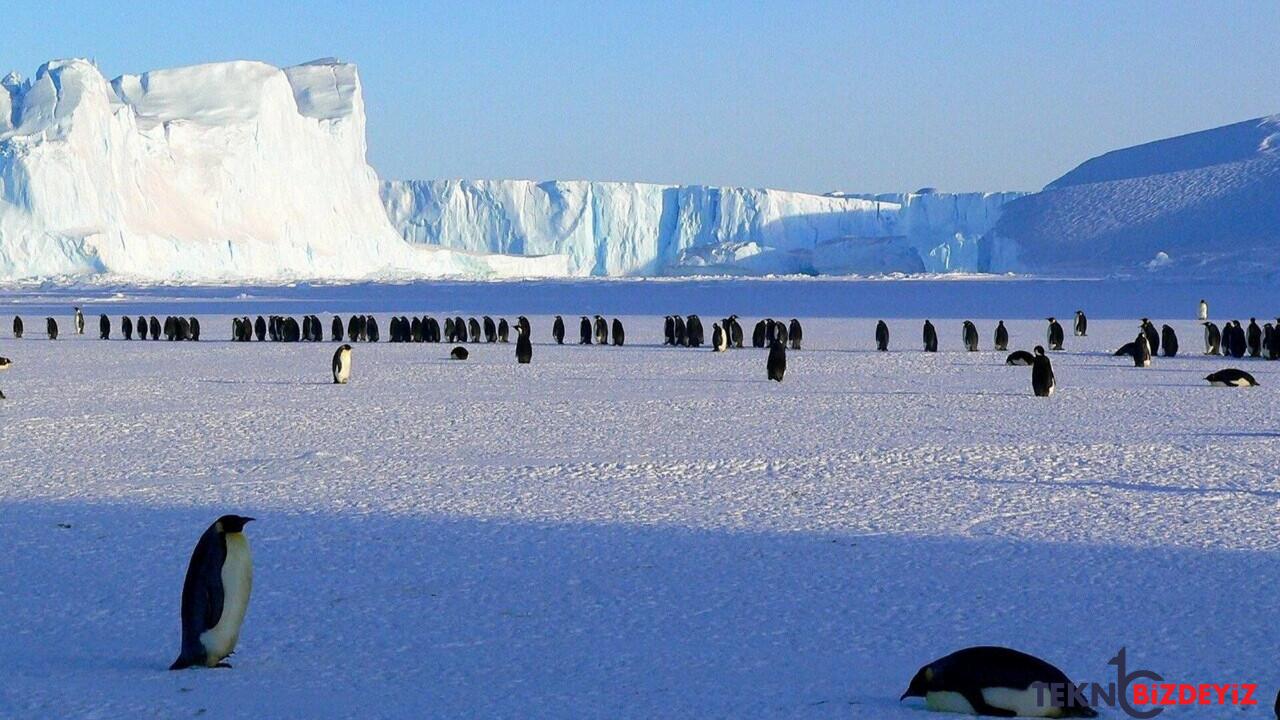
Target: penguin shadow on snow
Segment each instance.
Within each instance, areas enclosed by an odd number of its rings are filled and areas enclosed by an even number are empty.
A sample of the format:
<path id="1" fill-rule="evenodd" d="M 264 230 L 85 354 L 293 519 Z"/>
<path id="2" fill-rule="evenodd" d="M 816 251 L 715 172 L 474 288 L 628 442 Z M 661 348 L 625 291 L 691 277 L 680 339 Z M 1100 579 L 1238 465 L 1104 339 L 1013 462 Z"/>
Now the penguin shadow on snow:
<path id="1" fill-rule="evenodd" d="M 331 380 L 327 381 L 299 380 L 246 380 L 212 379 L 203 378 L 195 380 L 197 383 L 223 385 L 277 386 L 314 386 L 318 385 L 323 386 L 335 384 Z"/>
<path id="2" fill-rule="evenodd" d="M 1265 499 L 1280 500 L 1280 491 L 1256 490 L 1222 487 L 1173 486 L 1111 480 L 1090 481 L 1050 480 L 1029 481 L 986 478 L 974 478 L 975 482 L 982 484 L 1064 487 L 1086 489 L 1108 488 L 1116 490 L 1157 493 L 1162 494 L 1214 496 L 1228 494 L 1243 494 Z"/>
<path id="3" fill-rule="evenodd" d="M 1055 543 L 1002 538 L 697 529 L 672 526 L 318 512 L 260 512 L 245 500 L 231 505 L 185 507 L 101 503 L 3 502 L 0 542 L 22 549 L 0 617 L 7 692 L 32 695 L 64 717 L 144 704 L 159 716 L 178 716 L 232 702 L 240 715 L 357 716 L 373 707 L 395 716 L 581 717 L 583 698 L 610 703 L 591 714 L 614 717 L 799 715 L 826 718 L 932 717 L 899 696 L 921 664 L 962 647 L 986 642 L 1017 647 L 1052 661 L 1074 678 L 1103 679 L 1114 648 L 1127 644 L 1147 665 L 1178 678 L 1204 668 L 1270 667 L 1277 636 L 1269 631 L 1238 632 L 1237 624 L 1270 601 L 1272 588 L 1255 580 L 1280 573 L 1280 558 L 1273 553 Z M 209 523 L 230 511 L 257 516 L 247 533 L 254 557 L 255 581 L 232 670 L 167 671 L 180 642 L 179 597 L 191 551 Z M 744 592 L 743 588 L 787 588 L 788 592 Z M 1202 638 L 1217 635 L 1233 641 L 1206 645 Z M 1163 632 L 1192 624 L 1196 633 Z"/>

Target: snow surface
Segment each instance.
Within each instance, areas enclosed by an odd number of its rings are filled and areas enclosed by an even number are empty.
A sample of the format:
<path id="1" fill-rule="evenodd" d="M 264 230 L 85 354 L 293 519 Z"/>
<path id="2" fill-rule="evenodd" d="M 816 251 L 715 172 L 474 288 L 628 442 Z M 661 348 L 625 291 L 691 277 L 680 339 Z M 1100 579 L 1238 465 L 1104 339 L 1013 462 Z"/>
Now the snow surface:
<path id="1" fill-rule="evenodd" d="M 1167 277 L 1243 277 L 1280 281 L 1275 256 L 1280 240 L 1280 116 L 1271 116 L 1106 153 L 1083 164 L 1047 186 L 1044 191 L 1008 203 L 994 230 L 982 239 L 998 253 L 978 269 L 1017 268 L 1032 273 L 1161 275 Z"/>
<path id="2" fill-rule="evenodd" d="M 396 235 L 379 200 L 377 175 L 366 162 L 365 117 L 356 67 L 328 59 L 282 70 L 260 62 L 237 61 L 125 75 L 108 82 L 88 60 L 59 60 L 43 65 L 32 80 L 4 82 L 0 97 L 0 279 L 108 274 L 140 281 L 255 279 L 528 275 L 564 275 L 567 271 L 563 258 L 490 257 L 409 246 Z"/>
<path id="3" fill-rule="evenodd" d="M 996 225 L 1002 206 L 1022 193 L 820 195 L 764 189 L 609 182 L 496 180 L 390 181 L 382 185 L 382 197 L 396 230 L 409 242 L 480 252 L 567 255 L 575 275 L 663 275 L 696 273 L 767 274 L 868 274 L 970 271 L 978 268 L 978 239 Z"/>
<path id="4" fill-rule="evenodd" d="M 1203 291 L 1213 317 L 1273 313 L 1280 301 L 1272 287 L 1223 298 L 1201 286 L 1154 287 L 1148 303 L 1127 284 L 994 281 L 874 283 L 757 281 L 512 283 L 238 289 L 42 289 L 0 294 L 0 354 L 13 359 L 0 404 L 0 622 L 0 717 L 697 717 L 926 718 L 919 706 L 896 700 L 920 664 L 967 644 L 1006 643 L 1048 658 L 1077 680 L 1110 681 L 1109 657 L 1123 644 L 1131 662 L 1182 682 L 1258 682 L 1268 702 L 1279 685 L 1275 588 L 1280 568 L 1279 363 L 1201 357 L 1194 305 Z M 472 345 L 470 362 L 446 361 L 448 345 L 356 345 L 352 385 L 329 383 L 330 344 L 229 343 L 230 314 L 277 312 L 346 312 L 358 306 L 390 312 L 532 315 L 534 364 L 515 365 L 513 345 Z M 255 590 L 233 670 L 166 672 L 179 644 L 178 595 L 191 547 L 214 516 L 232 511 L 254 515 Z M 765 382 L 763 351 L 712 352 L 661 347 L 661 314 L 771 305 L 776 315 L 822 304 L 813 295 L 848 298 L 805 320 L 805 351 L 790 353 L 786 382 Z M 198 344 L 40 337 L 40 317 L 53 312 L 68 326 L 72 299 L 94 315 L 201 313 L 206 340 Z M 1003 354 L 989 351 L 996 306 L 1017 297 L 1006 319 L 1016 349 L 1043 342 L 1044 315 L 1090 311 L 1091 332 L 1052 356 L 1060 390 L 1051 400 L 1031 397 L 1028 369 L 1002 366 Z M 628 347 L 551 347 L 549 313 L 590 314 L 630 298 L 658 312 L 626 317 Z M 1137 316 L 1176 327 L 1185 354 L 1140 371 L 1109 352 L 1135 335 Z M 892 353 L 871 351 L 875 316 L 857 309 L 893 307 L 931 316 L 941 334 L 943 353 L 919 353 L 920 317 L 891 316 Z M 1263 385 L 1249 390 L 1210 388 L 1201 377 L 1230 364 L 1250 370 Z M 1166 711 L 1165 717 L 1269 718 L 1269 708 Z M 961 319 L 978 321 L 984 352 L 961 352 Z M 11 313 L 27 317 L 27 340 L 9 337 Z"/>

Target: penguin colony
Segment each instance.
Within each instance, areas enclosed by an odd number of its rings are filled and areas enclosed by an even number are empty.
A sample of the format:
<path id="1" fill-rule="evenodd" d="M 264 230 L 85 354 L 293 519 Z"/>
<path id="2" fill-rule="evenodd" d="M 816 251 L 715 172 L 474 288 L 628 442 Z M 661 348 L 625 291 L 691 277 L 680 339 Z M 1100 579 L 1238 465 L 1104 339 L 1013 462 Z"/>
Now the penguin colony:
<path id="1" fill-rule="evenodd" d="M 440 321 L 428 315 L 410 317 L 403 315 L 390 317 L 388 341 L 394 343 L 451 343 L 450 359 L 466 360 L 470 353 L 462 344 L 510 343 L 511 325 L 506 318 L 452 316 Z M 1201 299 L 1197 314 L 1204 331 L 1204 355 L 1280 360 L 1280 319 L 1260 325 L 1251 317 L 1247 328 L 1237 319 L 1219 326 L 1208 320 L 1208 305 Z M 261 315 L 232 318 L 231 339 L 237 342 L 324 342 L 326 324 L 317 316 Z M 752 325 L 751 347 L 767 350 L 766 379 L 780 383 L 785 377 L 788 351 L 803 348 L 803 327 L 798 319 L 782 320 L 764 317 Z M 120 317 L 118 336 L 125 340 L 200 341 L 201 327 L 198 317 L 157 316 Z M 332 359 L 334 382 L 345 385 L 350 379 L 351 343 L 380 342 L 379 323 L 373 315 L 350 315 L 344 324 L 342 316 L 332 316 L 328 324 L 330 342 L 346 343 Z M 1136 368 L 1150 368 L 1156 356 L 1176 357 L 1181 347 L 1176 331 L 1166 323 L 1158 329 L 1149 318 L 1141 318 L 1134 338 L 1112 354 L 1130 358 Z M 1005 357 L 1005 365 L 1032 367 L 1032 394 L 1048 397 L 1057 389 L 1052 363 L 1043 346 L 1036 346 L 1033 352 L 1016 350 Z M 702 348 L 709 340 L 701 317 L 694 315 L 667 315 L 663 321 L 664 346 Z M 625 328 L 620 318 L 609 320 L 599 314 L 579 317 L 579 344 L 625 346 Z M 710 349 L 716 353 L 744 347 L 745 332 L 737 314 L 711 322 Z M 1257 386 L 1255 377 L 1237 368 L 1226 368 L 1204 377 L 1211 385 L 1234 387 Z M 532 328 L 526 315 L 515 320 L 517 364 L 532 362 Z M 1063 350 L 1066 332 L 1055 317 L 1047 317 L 1044 340 L 1050 352 Z M 977 324 L 965 319 L 960 328 L 961 345 L 968 353 L 981 351 L 980 334 Z M 924 352 L 938 353 L 940 345 L 938 328 L 926 318 L 921 333 Z M 890 327 L 883 319 L 875 325 L 874 342 L 876 351 L 887 352 L 890 347 Z M 993 350 L 1007 351 L 1011 337 L 1003 321 L 998 321 L 993 334 Z M 552 340 L 560 346 L 566 340 L 565 318 L 556 314 L 552 323 Z M 1087 337 L 1088 319 L 1083 310 L 1076 310 L 1072 324 L 1075 337 Z M 111 340 L 115 326 L 108 314 L 99 314 L 99 339 Z M 73 308 L 73 328 L 82 335 L 85 317 L 80 306 Z M 53 341 L 60 335 L 56 318 L 47 317 L 45 334 Z M 22 339 L 26 327 L 22 317 L 15 316 L 12 323 L 13 338 Z"/>

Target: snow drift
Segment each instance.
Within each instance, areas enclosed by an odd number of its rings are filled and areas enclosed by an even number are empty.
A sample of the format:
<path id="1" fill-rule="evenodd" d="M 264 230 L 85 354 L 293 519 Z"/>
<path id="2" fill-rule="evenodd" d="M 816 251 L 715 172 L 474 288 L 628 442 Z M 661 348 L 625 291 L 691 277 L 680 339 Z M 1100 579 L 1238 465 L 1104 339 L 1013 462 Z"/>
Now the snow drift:
<path id="1" fill-rule="evenodd" d="M 976 269 L 978 260 L 978 239 L 996 225 L 1002 206 L 1020 193 L 820 195 L 764 189 L 606 182 L 433 180 L 384 182 L 381 193 L 393 223 L 405 239 L 413 243 L 478 252 L 567 255 L 573 273 L 584 275 L 665 275 L 695 273 L 916 273 Z"/>
<path id="2" fill-rule="evenodd" d="M 1276 278 L 1276 251 L 1280 244 L 1280 114 L 1110 152 L 1085 162 L 1041 191 L 1008 204 L 994 230 L 982 240 L 986 249 L 996 254 L 980 263 L 980 269 L 998 269 L 1002 264 L 1041 274 L 1156 274 L 1173 277 Z"/>
<path id="3" fill-rule="evenodd" d="M 488 257 L 408 245 L 395 233 L 379 200 L 377 175 L 365 160 L 365 119 L 359 78 L 355 66 L 325 59 L 283 70 L 259 62 L 228 62 L 121 76 L 109 83 L 92 63 L 82 60 L 50 61 L 28 82 L 10 74 L 0 89 L 0 279 L 107 274 L 144 281 L 321 278 L 457 275 L 559 275 L 568 271 L 563 258 Z"/>

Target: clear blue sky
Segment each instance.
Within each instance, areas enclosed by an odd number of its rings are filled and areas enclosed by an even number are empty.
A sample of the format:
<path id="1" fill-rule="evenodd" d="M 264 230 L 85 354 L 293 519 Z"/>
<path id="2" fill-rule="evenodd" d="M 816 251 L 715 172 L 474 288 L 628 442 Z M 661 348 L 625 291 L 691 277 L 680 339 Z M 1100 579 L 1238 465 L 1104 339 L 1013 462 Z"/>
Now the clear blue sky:
<path id="1" fill-rule="evenodd" d="M 564 2 L 439 4 L 389 0 L 355 11 L 348 2 L 251 2 L 141 3 L 66 1 L 6 11 L 0 64 L 29 75 L 50 57 L 92 56 L 107 75 L 243 57 L 283 65 L 334 55 L 359 64 L 368 101 L 370 161 L 385 178 L 562 178 L 765 186 L 803 190 L 900 191 L 931 185 L 946 190 L 1035 189 L 1098 152 L 1280 111 L 1280 2 L 938 2 L 830 3 L 808 2 Z"/>

